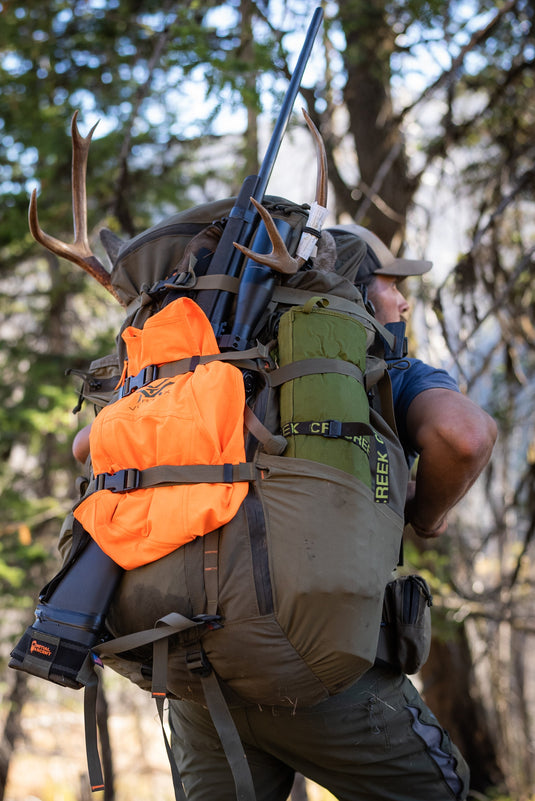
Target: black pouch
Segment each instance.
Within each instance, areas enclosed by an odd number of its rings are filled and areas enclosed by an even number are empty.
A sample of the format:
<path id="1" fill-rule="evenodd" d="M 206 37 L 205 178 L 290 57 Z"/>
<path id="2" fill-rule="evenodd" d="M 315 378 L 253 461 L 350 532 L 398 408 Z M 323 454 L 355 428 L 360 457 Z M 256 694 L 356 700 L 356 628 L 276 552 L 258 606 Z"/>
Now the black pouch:
<path id="1" fill-rule="evenodd" d="M 407 674 L 413 674 L 419 671 L 426 661 L 429 655 L 431 640 L 431 613 L 432 597 L 428 584 L 420 575 L 409 575 L 396 578 L 387 584 L 384 597 L 382 618 L 377 653 L 377 659 Z"/>
<path id="2" fill-rule="evenodd" d="M 113 595 L 124 571 L 104 553 L 79 524 L 75 520 L 71 555 L 59 572 L 41 591 L 35 614 L 36 620 L 25 632 L 12 651 L 8 666 L 70 688 L 79 689 L 92 679 L 91 667 L 94 660 L 90 649 L 107 636 L 105 629 L 105 617 Z"/>

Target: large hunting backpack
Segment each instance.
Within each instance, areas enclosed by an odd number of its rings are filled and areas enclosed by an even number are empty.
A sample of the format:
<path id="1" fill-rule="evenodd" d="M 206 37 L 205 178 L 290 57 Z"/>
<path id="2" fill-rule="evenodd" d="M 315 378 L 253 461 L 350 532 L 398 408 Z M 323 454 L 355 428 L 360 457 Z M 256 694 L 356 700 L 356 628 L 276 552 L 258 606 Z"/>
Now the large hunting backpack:
<path id="1" fill-rule="evenodd" d="M 338 259 L 334 237 L 321 230 L 327 191 L 326 158 L 320 134 L 304 113 L 318 148 L 317 201 L 309 207 L 264 193 L 322 16 L 316 8 L 259 174 L 246 178 L 238 197 L 198 206 L 179 213 L 123 244 L 106 231 L 101 238 L 112 263 L 111 275 L 90 252 L 84 215 L 85 172 L 91 133 L 82 139 L 73 118 L 73 182 L 76 238 L 70 247 L 47 235 L 39 228 L 35 192 L 30 205 L 30 232 L 48 249 L 82 266 L 109 289 L 126 310 L 115 353 L 90 365 L 79 393 L 97 412 L 90 436 L 90 456 L 79 496 L 59 535 L 64 567 L 41 592 L 35 620 L 12 651 L 10 666 L 69 687 L 85 687 L 87 713 L 95 701 L 99 665 L 107 665 L 154 695 L 163 722 L 164 698 L 189 699 L 208 706 L 232 768 L 239 801 L 254 799 L 254 787 L 228 707 L 245 704 L 311 706 L 353 684 L 375 661 L 385 589 L 399 558 L 408 470 L 396 432 L 384 348 L 394 346 L 394 338 L 370 313 L 354 280 L 367 247 L 356 238 L 350 259 Z M 92 790 L 103 787 L 93 718 L 86 713 L 86 740 Z M 176 798 L 185 797 L 171 756 Z"/>
<path id="2" fill-rule="evenodd" d="M 111 275 L 99 264 L 97 275 L 127 310 L 114 353 L 92 364 L 83 378 L 79 400 L 92 403 L 97 413 L 90 434 L 90 454 L 80 496 L 63 527 L 60 540 L 64 566 L 40 594 L 35 620 L 12 651 L 11 666 L 69 687 L 85 687 L 89 709 L 97 687 L 96 665 L 106 664 L 155 696 L 161 716 L 166 696 L 207 704 L 235 772 L 238 799 L 255 796 L 236 737 L 228 707 L 245 704 L 307 706 L 349 687 L 375 662 L 384 591 L 399 558 L 408 470 L 396 432 L 384 351 L 395 339 L 370 313 L 354 280 L 367 248 L 357 237 L 341 259 L 332 235 L 313 222 L 312 208 L 269 195 L 247 207 L 247 178 L 240 196 L 195 207 L 179 213 L 123 244 L 105 231 L 102 240 L 113 266 Z M 89 764 L 93 790 L 102 786 L 93 726 L 87 724 Z M 252 251 L 231 246 L 236 218 L 247 220 Z M 40 231 L 33 199 L 30 214 L 32 233 L 48 247 L 57 242 Z M 82 245 L 70 249 L 71 259 L 95 270 Z M 87 154 L 88 140 L 80 140 L 73 120 L 74 154 Z M 177 798 L 183 792 L 175 775 Z"/>
<path id="3" fill-rule="evenodd" d="M 94 662 L 103 662 L 158 698 L 175 697 L 207 704 L 219 728 L 224 726 L 226 704 L 312 705 L 348 687 L 374 663 L 385 588 L 399 557 L 407 476 L 406 460 L 395 432 L 389 381 L 381 350 L 390 336 L 367 310 L 354 280 L 366 247 L 356 239 L 354 260 L 339 273 L 334 238 L 324 231 L 315 256 L 293 275 L 280 275 L 254 330 L 253 345 L 244 350 L 220 349 L 202 307 L 203 293 L 222 287 L 235 297 L 241 280 L 202 274 L 211 255 L 205 235 L 223 231 L 234 198 L 181 212 L 119 247 L 107 241 L 113 261 L 112 284 L 127 310 L 115 353 L 92 364 L 84 377 L 80 395 L 98 411 L 91 434 L 91 461 L 81 497 L 62 529 L 63 570 L 41 593 L 37 621 L 57 621 L 57 587 L 66 576 L 80 574 L 84 554 L 97 543 L 113 566 L 108 609 L 90 609 L 92 639 L 82 645 L 83 670 L 61 646 L 61 630 L 51 637 L 31 627 L 13 652 L 11 665 L 69 686 L 93 685 Z M 307 222 L 308 207 L 267 196 L 262 204 L 284 231 L 288 252 L 294 253 Z"/>
<path id="4" fill-rule="evenodd" d="M 236 295 L 241 281 L 201 274 L 211 254 L 202 233 L 223 230 L 235 199 L 231 199 L 181 212 L 116 249 L 107 243 L 114 260 L 111 280 L 127 311 L 115 354 L 93 363 L 84 377 L 80 395 L 98 411 L 91 434 L 91 461 L 81 497 L 63 528 L 61 545 L 66 558 L 59 579 L 80 570 L 83 555 L 96 542 L 116 566 L 107 610 L 91 609 L 99 623 L 92 628 L 93 641 L 83 644 L 84 670 L 48 639 L 38 647 L 39 631 L 31 628 L 13 652 L 12 665 L 70 686 L 88 685 L 96 658 L 159 698 L 176 697 L 206 703 L 217 718 L 219 704 L 312 705 L 352 684 L 374 662 L 385 587 L 398 560 L 408 468 L 395 431 L 386 365 L 380 356 L 383 341 L 391 338 L 367 310 L 354 280 L 365 247 L 356 246 L 353 264 L 338 273 L 334 240 L 324 231 L 316 255 L 296 274 L 280 277 L 255 329 L 252 348 L 220 350 L 202 307 L 202 294 L 218 287 Z M 275 220 L 284 221 L 288 252 L 294 253 L 307 221 L 308 207 L 267 196 L 263 204 Z M 38 621 L 55 620 L 57 576 L 41 593 Z"/>

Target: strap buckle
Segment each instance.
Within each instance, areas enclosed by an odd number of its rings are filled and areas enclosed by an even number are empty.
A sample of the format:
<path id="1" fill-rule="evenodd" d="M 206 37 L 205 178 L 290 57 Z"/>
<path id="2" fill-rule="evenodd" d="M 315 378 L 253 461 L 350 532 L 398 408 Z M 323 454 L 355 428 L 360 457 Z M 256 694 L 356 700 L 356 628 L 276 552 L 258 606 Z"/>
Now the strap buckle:
<path id="1" fill-rule="evenodd" d="M 201 677 L 206 677 L 212 672 L 212 668 L 204 651 L 202 649 L 194 652 L 190 652 L 186 654 L 186 664 L 190 672 Z"/>
<path id="2" fill-rule="evenodd" d="M 222 622 L 221 624 L 221 616 L 216 614 L 215 615 L 205 614 L 199 614 L 192 618 L 191 619 L 197 623 L 201 623 L 206 625 L 209 630 L 216 630 L 224 627 Z"/>
<path id="3" fill-rule="evenodd" d="M 129 469 L 120 470 L 113 474 L 105 473 L 97 475 L 95 479 L 96 483 L 96 492 L 105 489 L 114 492 L 128 492 L 139 488 L 141 481 L 140 471 L 135 468 L 127 468 Z"/>
<path id="4" fill-rule="evenodd" d="M 151 364 L 144 368 L 135 376 L 126 377 L 125 381 L 120 390 L 120 398 L 127 396 L 146 385 L 151 383 L 158 378 L 158 365 Z"/>
<path id="5" fill-rule="evenodd" d="M 327 420 L 323 422 L 321 434 L 327 438 L 340 438 L 342 435 L 342 422 L 338 420 Z"/>

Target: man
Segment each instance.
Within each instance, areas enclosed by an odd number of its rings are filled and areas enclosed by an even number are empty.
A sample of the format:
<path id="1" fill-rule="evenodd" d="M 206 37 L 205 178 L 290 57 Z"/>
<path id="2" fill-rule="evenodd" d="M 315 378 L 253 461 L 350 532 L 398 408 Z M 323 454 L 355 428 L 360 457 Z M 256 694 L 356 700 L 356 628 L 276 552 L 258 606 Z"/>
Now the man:
<path id="1" fill-rule="evenodd" d="M 378 662 L 349 689 L 311 708 L 244 708 L 231 710 L 250 765 L 258 801 L 286 801 L 296 772 L 301 773 L 327 789 L 341 801 L 464 801 L 468 792 L 469 773 L 466 763 L 406 676 Z M 496 427 L 491 417 L 460 393 L 455 382 L 448 374 L 411 358 L 391 368 L 397 424 L 409 462 L 419 454 L 416 478 L 406 505 L 406 520 L 420 537 L 437 537 L 447 529 L 447 513 L 462 498 L 487 463 L 495 441 Z M 173 751 L 190 801 L 234 801 L 236 793 L 231 771 L 207 710 L 192 702 L 170 701 L 170 717 Z M 356 283 L 367 285 L 368 298 L 380 323 L 399 322 L 408 314 L 409 306 L 397 284 L 408 275 L 421 275 L 432 266 L 427 262 L 395 258 L 380 240 L 364 228 L 351 225 L 329 229 L 337 244 L 337 268 L 345 273 L 348 260 L 366 244 L 366 253 L 358 268 Z"/>
<path id="2" fill-rule="evenodd" d="M 420 537 L 437 537 L 447 529 L 447 513 L 466 493 L 488 461 L 496 436 L 496 427 L 492 419 L 475 404 L 459 392 L 456 382 L 443 370 L 433 368 L 416 359 L 407 359 L 398 366 L 394 363 L 390 367 L 396 419 L 401 440 L 410 461 L 419 453 L 418 469 L 414 496 L 407 505 L 405 519 Z M 344 263 L 350 256 L 355 235 L 365 241 L 367 248 L 366 256 L 359 266 L 356 282 L 365 286 L 379 323 L 406 321 L 409 305 L 399 288 L 399 282 L 410 275 L 420 275 L 430 270 L 433 263 L 421 260 L 396 259 L 376 235 L 362 227 L 354 224 L 330 229 L 337 243 L 338 261 Z M 407 361 L 410 369 L 402 369 Z"/>

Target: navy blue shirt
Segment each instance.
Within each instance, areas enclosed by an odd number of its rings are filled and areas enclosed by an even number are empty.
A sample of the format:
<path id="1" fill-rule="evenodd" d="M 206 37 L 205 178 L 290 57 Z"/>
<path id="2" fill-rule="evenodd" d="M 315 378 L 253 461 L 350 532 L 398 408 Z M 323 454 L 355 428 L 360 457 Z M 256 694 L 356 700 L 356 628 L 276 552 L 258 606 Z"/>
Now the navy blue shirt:
<path id="1" fill-rule="evenodd" d="M 417 395 L 426 390 L 436 388 L 445 388 L 460 392 L 457 383 L 445 370 L 432 367 L 417 359 L 411 358 L 407 358 L 397 361 L 389 361 L 388 366 L 392 385 L 394 406 L 396 422 L 400 439 L 408 459 L 411 463 L 417 455 L 409 440 L 406 425 L 406 419 L 409 406 Z"/>

